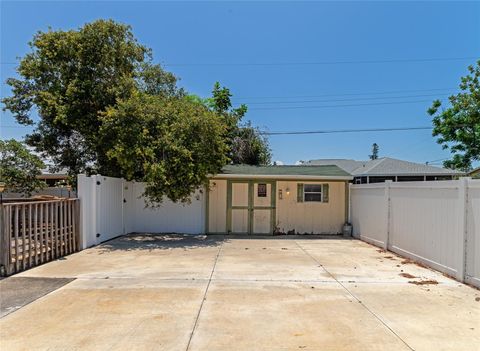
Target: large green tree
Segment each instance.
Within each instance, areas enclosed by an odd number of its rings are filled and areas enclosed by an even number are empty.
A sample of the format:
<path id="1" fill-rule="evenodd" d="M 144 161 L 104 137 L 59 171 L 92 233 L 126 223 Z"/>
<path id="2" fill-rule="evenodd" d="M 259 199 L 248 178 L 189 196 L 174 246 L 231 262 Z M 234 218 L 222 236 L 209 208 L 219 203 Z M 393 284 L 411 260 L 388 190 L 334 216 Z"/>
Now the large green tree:
<path id="1" fill-rule="evenodd" d="M 71 176 L 82 172 L 122 177 L 147 183 L 145 195 L 151 204 L 160 203 L 165 195 L 174 201 L 186 201 L 194 190 L 206 183 L 207 175 L 219 172 L 222 166 L 233 160 L 237 162 L 269 163 L 269 154 L 267 140 L 249 125 L 240 128 L 240 122 L 247 110 L 245 105 L 232 109 L 230 90 L 215 83 L 211 99 L 201 99 L 188 96 L 184 90 L 177 87 L 177 77 L 152 62 L 152 52 L 136 40 L 129 26 L 106 20 L 99 20 L 85 25 L 77 30 L 37 32 L 30 44 L 31 52 L 20 59 L 17 78 L 9 78 L 6 83 L 11 86 L 12 96 L 1 100 L 20 124 L 35 126 L 34 132 L 26 137 L 26 142 L 42 155 L 52 160 L 55 169 L 66 168 Z M 244 147 L 239 147 L 238 138 L 245 138 Z M 238 157 L 231 152 L 244 152 L 246 157 Z"/>
<path id="2" fill-rule="evenodd" d="M 246 122 L 241 122 L 247 111 L 247 106 L 243 104 L 237 108 L 233 108 L 231 100 L 232 95 L 229 89 L 220 85 L 218 81 L 213 86 L 212 97 L 203 99 L 195 95 L 189 95 L 187 99 L 204 104 L 206 107 L 220 115 L 226 125 L 225 136 L 228 148 L 227 155 L 230 163 L 237 164 L 262 165 L 267 165 L 271 163 L 271 150 L 269 146 L 268 139 L 262 134 L 258 128 L 254 127 L 250 121 Z"/>
<path id="3" fill-rule="evenodd" d="M 461 78 L 460 88 L 461 92 L 455 95 L 449 97 L 450 107 L 441 110 L 442 105 L 439 100 L 434 101 L 428 112 L 433 118 L 433 136 L 438 137 L 437 141 L 445 149 L 449 149 L 453 155 L 452 159 L 443 162 L 445 167 L 467 171 L 472 168 L 472 163 L 480 160 L 480 59 L 476 65 L 468 67 L 469 74 Z"/>
<path id="4" fill-rule="evenodd" d="M 17 70 L 19 78 L 9 78 L 6 83 L 12 88 L 12 96 L 2 99 L 6 109 L 12 112 L 18 122 L 25 125 L 36 125 L 34 132 L 26 137 L 26 142 L 43 155 L 50 157 L 57 168 L 65 168 L 72 174 L 83 172 L 97 172 L 108 175 L 117 175 L 118 165 L 106 156 L 110 143 L 99 135 L 98 131 L 103 125 L 103 113 L 120 99 L 126 99 L 139 89 L 151 94 L 172 95 L 177 93 L 175 76 L 152 64 L 150 50 L 137 42 L 129 26 L 106 20 L 99 20 L 85 25 L 77 30 L 38 32 L 30 43 L 31 52 L 24 56 L 19 63 Z M 34 118 L 34 110 L 38 115 L 39 119 Z"/>
<path id="5" fill-rule="evenodd" d="M 261 134 L 260 130 L 256 127 L 252 126 L 251 122 L 247 122 L 246 124 L 238 127 L 232 140 L 230 156 L 232 164 L 266 165 L 270 164 L 272 155 L 269 146 L 268 141 L 265 136 Z"/>
<path id="6" fill-rule="evenodd" d="M 30 152 L 21 142 L 12 139 L 10 140 L 0 140 L 0 182 L 5 183 L 6 191 L 23 193 L 29 196 L 34 191 L 45 187 L 45 183 L 37 178 L 41 173 L 41 171 L 45 166 L 39 157 Z"/>
<path id="7" fill-rule="evenodd" d="M 146 182 L 145 194 L 150 205 L 154 205 L 162 202 L 164 195 L 173 201 L 188 201 L 192 193 L 202 185 L 207 185 L 208 174 L 217 174 L 227 162 L 227 147 L 224 135 L 226 127 L 220 116 L 200 103 L 181 97 L 173 97 L 166 99 L 162 97 L 140 93 L 124 101 L 119 102 L 116 107 L 109 108 L 105 116 L 101 133 L 115 141 L 107 155 L 119 165 L 123 177 L 129 180 L 138 180 Z"/>

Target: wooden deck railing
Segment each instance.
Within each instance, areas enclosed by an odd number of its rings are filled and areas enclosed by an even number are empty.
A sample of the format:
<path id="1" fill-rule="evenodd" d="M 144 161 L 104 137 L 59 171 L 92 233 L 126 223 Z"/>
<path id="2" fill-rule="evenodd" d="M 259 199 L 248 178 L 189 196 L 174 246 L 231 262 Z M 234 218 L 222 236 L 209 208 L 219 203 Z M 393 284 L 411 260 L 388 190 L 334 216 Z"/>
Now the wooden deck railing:
<path id="1" fill-rule="evenodd" d="M 0 263 L 3 275 L 10 275 L 35 266 L 78 251 L 79 245 L 79 199 L 58 199 L 46 201 L 10 202 L 0 204 Z"/>

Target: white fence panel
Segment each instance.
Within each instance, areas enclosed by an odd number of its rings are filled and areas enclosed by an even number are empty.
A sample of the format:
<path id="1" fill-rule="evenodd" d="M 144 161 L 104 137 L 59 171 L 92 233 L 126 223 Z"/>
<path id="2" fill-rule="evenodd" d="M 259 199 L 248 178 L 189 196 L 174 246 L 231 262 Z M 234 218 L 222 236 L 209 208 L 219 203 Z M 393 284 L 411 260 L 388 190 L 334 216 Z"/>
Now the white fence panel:
<path id="1" fill-rule="evenodd" d="M 130 201 L 133 201 L 132 210 L 129 214 L 134 222 L 133 227 L 135 232 L 166 233 L 178 233 L 197 234 L 205 232 L 205 199 L 203 194 L 198 191 L 191 197 L 191 204 L 174 203 L 166 198 L 158 208 L 146 207 L 144 199 L 141 195 L 144 191 L 144 184 L 140 183 L 131 183 L 134 195 Z"/>
<path id="2" fill-rule="evenodd" d="M 462 278 L 463 252 L 462 218 L 463 211 L 462 200 L 458 185 L 447 184 L 447 182 L 437 182 L 433 184 L 420 187 L 412 185 L 397 183 L 390 183 L 390 212 L 389 249 L 404 256 L 414 259 L 457 278 Z"/>
<path id="3" fill-rule="evenodd" d="M 468 186 L 467 203 L 467 231 L 466 250 L 467 248 L 466 257 L 466 276 L 465 280 L 469 283 L 478 287 L 480 287 L 480 180 L 476 181 L 470 181 Z"/>
<path id="4" fill-rule="evenodd" d="M 352 223 L 354 236 L 378 246 L 386 248 L 387 242 L 387 219 L 386 194 L 386 188 L 382 185 L 365 185 L 361 187 L 352 186 L 350 192 L 351 203 L 350 208 L 353 215 L 350 219 Z"/>
<path id="5" fill-rule="evenodd" d="M 480 180 L 462 179 L 455 181 L 415 182 L 396 183 L 388 182 L 379 184 L 351 185 L 351 211 L 350 216 L 354 229 L 354 235 L 363 240 L 388 249 L 415 260 L 467 282 L 480 287 Z"/>
<path id="6" fill-rule="evenodd" d="M 147 207 L 142 194 L 144 190 L 144 183 L 128 182 L 119 178 L 106 177 L 99 175 L 88 177 L 84 175 L 78 175 L 78 194 L 81 201 L 82 248 L 92 246 L 120 235 L 132 232 L 173 233 L 199 234 L 205 232 L 205 198 L 203 193 L 199 191 L 192 196 L 190 204 L 176 204 L 166 199 L 160 206 L 155 208 Z"/>

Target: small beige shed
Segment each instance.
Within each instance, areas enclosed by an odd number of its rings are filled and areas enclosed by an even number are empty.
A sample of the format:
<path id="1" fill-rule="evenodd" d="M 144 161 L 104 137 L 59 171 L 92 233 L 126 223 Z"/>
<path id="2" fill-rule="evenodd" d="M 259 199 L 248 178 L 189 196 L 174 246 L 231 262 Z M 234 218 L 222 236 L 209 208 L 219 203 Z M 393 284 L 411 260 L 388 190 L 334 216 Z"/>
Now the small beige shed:
<path id="1" fill-rule="evenodd" d="M 354 178 L 339 167 L 326 165 L 318 166 L 263 166 L 232 165 L 224 167 L 222 173 L 210 178 L 210 188 L 207 192 L 206 217 L 206 232 L 210 234 L 257 234 L 261 235 L 276 234 L 336 234 L 341 232 L 348 215 L 348 182 Z"/>

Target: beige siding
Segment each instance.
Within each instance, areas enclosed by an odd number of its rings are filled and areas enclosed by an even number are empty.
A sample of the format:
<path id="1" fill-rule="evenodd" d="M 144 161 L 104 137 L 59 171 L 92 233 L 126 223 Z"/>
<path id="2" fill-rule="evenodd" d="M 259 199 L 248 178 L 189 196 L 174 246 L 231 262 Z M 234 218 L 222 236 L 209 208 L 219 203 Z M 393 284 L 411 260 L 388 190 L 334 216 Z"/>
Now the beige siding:
<path id="1" fill-rule="evenodd" d="M 247 183 L 233 183 L 232 186 L 232 206 L 248 206 L 248 196 L 249 184 Z"/>
<path id="2" fill-rule="evenodd" d="M 287 181 L 276 181 L 277 194 L 271 194 L 271 185 L 267 184 L 267 195 L 276 196 L 276 226 L 279 231 L 286 233 L 293 230 L 297 233 L 329 234 L 340 233 L 346 218 L 345 182 L 327 182 L 317 181 L 309 182 Z M 208 233 L 227 233 L 227 180 L 210 180 L 210 186 L 208 216 Z M 310 184 L 329 184 L 329 203 L 305 202 L 297 202 L 297 183 Z M 248 210 L 244 209 L 232 210 L 232 228 L 234 232 L 248 232 Z M 232 199 L 236 206 L 248 205 L 248 183 L 243 183 L 233 184 Z M 253 228 L 254 232 L 269 232 L 266 228 L 256 226 L 254 221 Z M 257 210 L 254 215 L 261 216 L 270 215 L 270 211 Z M 259 198 L 258 202 L 254 201 L 256 206 L 262 206 L 265 199 Z M 279 199 L 278 193 L 281 188 L 283 195 L 283 199 Z M 254 190 L 256 194 L 257 189 L 255 184 Z M 290 191 L 287 196 L 287 187 Z M 269 221 L 259 221 L 261 222 L 269 223 Z M 268 202 L 271 196 L 267 196 Z"/>
<path id="3" fill-rule="evenodd" d="M 276 225 L 278 230 L 285 233 L 292 231 L 302 234 L 307 233 L 320 234 L 333 233 L 340 233 L 346 217 L 345 213 L 346 209 L 345 204 L 346 199 L 345 192 L 345 182 L 328 182 L 329 186 L 329 203 L 311 202 L 297 202 L 297 183 L 310 184 L 326 184 L 327 182 L 318 181 L 310 182 L 284 181 L 277 181 L 277 210 Z M 281 188 L 283 195 L 283 199 L 279 199 L 278 193 Z M 287 187 L 290 193 L 287 195 Z"/>
<path id="4" fill-rule="evenodd" d="M 210 183 L 208 218 L 208 229 L 207 229 L 209 233 L 226 233 L 227 203 L 227 180 L 211 180 Z"/>
<path id="5" fill-rule="evenodd" d="M 233 234 L 234 233 L 240 234 L 243 233 L 248 233 L 248 217 L 249 213 L 248 209 L 232 209 L 232 225 L 231 225 Z"/>
<path id="6" fill-rule="evenodd" d="M 272 185 L 269 183 L 266 184 L 267 192 L 267 196 L 263 197 L 259 197 L 257 196 L 258 192 L 258 183 L 255 183 L 253 192 L 254 206 L 270 206 L 271 204 L 271 197 Z"/>

